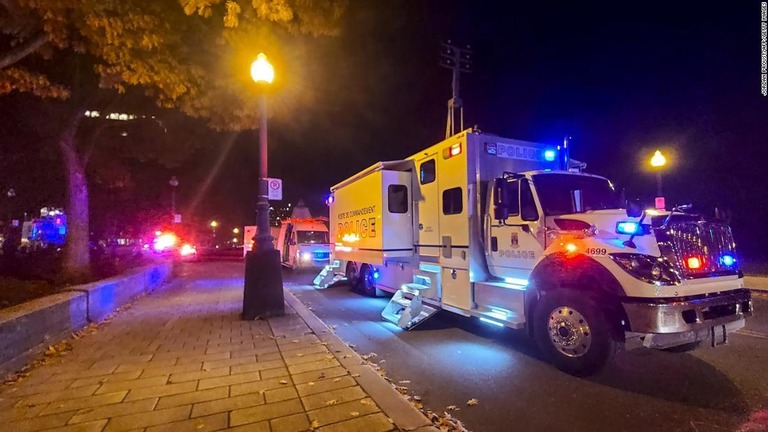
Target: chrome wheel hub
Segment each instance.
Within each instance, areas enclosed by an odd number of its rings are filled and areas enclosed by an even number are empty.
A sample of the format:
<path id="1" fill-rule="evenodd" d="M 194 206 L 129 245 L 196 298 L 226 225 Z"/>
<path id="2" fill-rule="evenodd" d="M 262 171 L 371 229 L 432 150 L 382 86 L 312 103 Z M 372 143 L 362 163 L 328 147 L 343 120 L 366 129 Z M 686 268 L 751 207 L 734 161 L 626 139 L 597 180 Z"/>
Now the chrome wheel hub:
<path id="1" fill-rule="evenodd" d="M 579 357 L 583 355 L 588 351 L 591 344 L 592 336 L 588 322 L 581 313 L 570 307 L 563 306 L 555 309 L 549 314 L 548 325 L 548 331 L 552 344 L 563 354 L 570 357 Z"/>

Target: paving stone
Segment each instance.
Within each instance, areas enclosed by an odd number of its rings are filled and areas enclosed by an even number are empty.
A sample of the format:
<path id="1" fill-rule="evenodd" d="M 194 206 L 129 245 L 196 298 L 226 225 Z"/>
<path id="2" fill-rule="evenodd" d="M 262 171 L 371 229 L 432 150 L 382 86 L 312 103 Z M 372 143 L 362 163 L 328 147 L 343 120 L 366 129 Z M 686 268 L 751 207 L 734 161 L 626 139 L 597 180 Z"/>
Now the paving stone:
<path id="1" fill-rule="evenodd" d="M 46 429 L 46 432 L 101 432 L 109 420 L 105 419 L 74 425 L 69 425 L 51 429 Z"/>
<path id="2" fill-rule="evenodd" d="M 302 401 L 308 410 L 312 410 L 326 406 L 329 400 L 334 400 L 340 403 L 359 400 L 367 397 L 367 394 L 358 386 L 357 386 L 340 389 L 301 397 Z"/>
<path id="3" fill-rule="evenodd" d="M 132 371 L 120 373 L 114 373 L 78 379 L 72 383 L 70 387 L 73 388 L 86 385 L 101 384 L 108 382 L 113 382 L 137 379 L 141 374 L 141 369 L 136 371 Z"/>
<path id="4" fill-rule="evenodd" d="M 394 426 L 390 423 L 386 416 L 380 413 L 370 415 L 349 420 L 339 423 L 334 424 L 318 429 L 319 432 L 385 432 L 395 430 Z"/>
<path id="5" fill-rule="evenodd" d="M 287 377 L 290 375 L 286 367 L 279 367 L 281 368 L 276 368 L 260 371 L 262 379 L 266 379 L 282 377 Z"/>
<path id="6" fill-rule="evenodd" d="M 171 383 L 176 383 L 188 381 L 193 381 L 229 375 L 230 372 L 229 367 L 224 367 L 222 368 L 205 370 L 201 370 L 190 372 L 179 373 L 171 375 L 168 382 Z"/>
<path id="7" fill-rule="evenodd" d="M 331 360 L 336 359 L 329 351 L 325 350 L 323 351 L 310 354 L 306 354 L 298 355 L 294 356 L 290 354 L 284 354 L 285 357 L 284 360 L 287 366 L 292 366 L 310 362 L 315 362 L 325 360 Z"/>
<path id="8" fill-rule="evenodd" d="M 164 375 L 170 375 L 189 372 L 200 371 L 202 370 L 202 362 L 198 363 L 194 363 L 170 366 L 149 368 L 142 371 L 140 377 L 145 378 Z"/>
<path id="9" fill-rule="evenodd" d="M 276 352 L 270 352 L 260 353 L 256 354 L 257 358 L 257 361 L 262 362 L 277 360 L 282 360 L 282 354 L 278 351 L 274 351 Z"/>
<path id="10" fill-rule="evenodd" d="M 283 378 L 275 378 L 239 384 L 233 385 L 230 388 L 230 395 L 233 396 L 264 391 L 274 389 L 280 388 L 292 385 L 291 380 L 287 377 Z M 286 382 L 286 384 L 281 383 L 281 381 Z"/>
<path id="11" fill-rule="evenodd" d="M 331 367 L 333 368 L 324 369 L 308 372 L 297 374 L 291 374 L 292 380 L 297 384 L 305 383 L 311 381 L 318 381 L 327 378 L 341 377 L 349 374 L 348 370 L 342 367 Z"/>
<path id="12" fill-rule="evenodd" d="M 344 377 L 331 378 L 320 380 L 315 382 L 299 384 L 296 387 L 299 395 L 304 396 L 335 390 L 357 385 L 355 379 L 350 376 L 342 376 Z"/>
<path id="13" fill-rule="evenodd" d="M 90 396 L 101 386 L 97 385 L 91 385 L 89 386 L 84 386 L 72 389 L 53 391 L 45 393 L 32 395 L 24 399 L 24 404 L 38 404 L 81 397 Z"/>
<path id="14" fill-rule="evenodd" d="M 215 368 L 230 366 L 247 365 L 251 366 L 248 368 L 243 368 L 243 372 L 248 372 L 274 368 L 284 366 L 283 360 L 261 362 L 257 361 L 255 356 L 251 356 L 245 357 L 232 358 L 224 360 L 212 361 L 204 363 L 204 368 L 214 369 Z"/>
<path id="15" fill-rule="evenodd" d="M 115 356 L 110 358 L 97 361 L 91 365 L 90 369 L 97 369 L 106 367 L 110 367 L 114 365 L 130 364 L 135 363 L 144 363 L 149 361 L 152 359 L 152 355 L 147 355 L 143 356 Z"/>
<path id="16" fill-rule="evenodd" d="M 149 361 L 145 362 L 129 363 L 121 364 L 117 366 L 116 372 L 124 372 L 138 370 L 143 370 L 152 368 L 172 366 L 176 364 L 176 359 L 162 359 L 164 360 Z"/>
<path id="17" fill-rule="evenodd" d="M 152 411 L 157 403 L 157 397 L 150 399 L 146 399 L 130 402 L 125 402 L 97 407 L 81 409 L 70 419 L 69 424 L 81 423 L 100 419 L 104 419 L 131 414 Z"/>
<path id="18" fill-rule="evenodd" d="M 4 408 L 0 411 L 0 422 L 5 423 L 12 421 L 30 418 L 37 416 L 51 404 L 25 405 L 16 406 L 12 405 Z"/>
<path id="19" fill-rule="evenodd" d="M 30 419 L 26 419 L 14 422 L 7 423 L 8 430 L 16 432 L 38 431 L 41 430 L 64 426 L 72 415 L 72 413 L 60 413 L 51 415 L 37 417 Z"/>
<path id="20" fill-rule="evenodd" d="M 76 410 L 118 403 L 122 401 L 128 392 L 128 390 L 116 392 L 71 399 L 54 402 L 49 404 L 41 413 L 41 415 L 51 414 Z"/>
<path id="21" fill-rule="evenodd" d="M 225 429 L 228 427 L 228 413 L 221 413 L 208 416 L 189 419 L 157 426 L 153 426 L 146 429 L 145 432 L 167 432 L 190 431 L 200 431 L 204 432 L 209 431 L 213 431 Z"/>
<path id="22" fill-rule="evenodd" d="M 361 400 L 332 404 L 333 405 L 324 404 L 321 408 L 314 410 L 310 410 L 308 413 L 310 420 L 316 420 L 321 427 L 336 422 L 352 419 L 355 417 L 352 413 L 357 412 L 359 416 L 363 416 L 381 411 L 371 399 L 366 400 L 370 403 L 363 404 Z"/>
<path id="23" fill-rule="evenodd" d="M 65 389 L 71 386 L 76 380 L 70 378 L 70 379 L 34 385 L 17 385 L 6 393 L 17 397 L 37 394 L 48 393 L 52 391 L 56 391 Z"/>
<path id="24" fill-rule="evenodd" d="M 330 359 L 326 359 L 290 366 L 287 367 L 292 376 L 293 375 L 299 374 L 307 372 L 325 369 L 340 366 L 339 362 L 334 358 Z"/>
<path id="25" fill-rule="evenodd" d="M 288 387 L 280 388 L 265 391 L 264 395 L 267 403 L 272 403 L 295 398 L 298 398 L 299 396 L 296 390 L 293 386 Z"/>
<path id="26" fill-rule="evenodd" d="M 205 362 L 218 361 L 222 361 L 230 358 L 229 351 L 225 351 L 227 352 L 223 352 L 207 355 L 202 355 L 188 356 L 184 356 L 183 352 L 181 352 L 177 362 L 180 365 L 184 364 Z M 210 367 L 213 368 L 227 366 L 230 364 L 224 364 L 226 365 Z"/>
<path id="27" fill-rule="evenodd" d="M 193 382 L 188 382 L 176 384 L 168 384 L 160 386 L 140 388 L 141 389 L 134 389 L 130 390 L 124 401 L 136 400 L 140 399 L 166 396 L 176 394 L 187 393 L 196 390 L 197 382 L 191 381 Z"/>
<path id="28" fill-rule="evenodd" d="M 310 421 L 305 413 L 297 414 L 270 420 L 270 423 L 272 431 L 287 432 L 302 432 L 310 429 Z"/>
<path id="29" fill-rule="evenodd" d="M 259 393 L 253 393 L 244 395 L 194 404 L 192 411 L 191 417 L 203 416 L 215 413 L 224 412 L 260 405 L 265 403 L 263 395 Z"/>
<path id="30" fill-rule="evenodd" d="M 298 398 L 286 401 L 270 404 L 266 404 L 254 407 L 236 410 L 230 412 L 230 425 L 234 426 L 282 417 L 293 414 L 303 413 L 304 409 Z"/>
<path id="31" fill-rule="evenodd" d="M 113 382 L 104 382 L 95 393 L 96 394 L 112 393 L 113 392 L 123 390 L 127 390 L 160 386 L 165 384 L 168 380 L 168 376 L 159 376 L 157 377 L 145 378 Z"/>
<path id="32" fill-rule="evenodd" d="M 197 391 L 170 396 L 161 397 L 155 409 L 160 409 L 184 405 L 190 405 L 194 403 L 225 398 L 229 395 L 229 387 L 219 387 L 211 389 L 199 391 Z"/>
<path id="33" fill-rule="evenodd" d="M 119 431 L 160 425 L 186 419 L 188 418 L 191 411 L 191 406 L 183 406 L 167 409 L 115 417 L 110 419 L 104 431 L 106 432 Z"/>
<path id="34" fill-rule="evenodd" d="M 227 430 L 230 432 L 270 432 L 270 426 L 268 421 L 263 421 L 265 422 L 253 423 L 235 427 L 231 427 Z M 275 432 L 282 432 L 280 431 L 272 431 Z"/>
<path id="35" fill-rule="evenodd" d="M 246 373 L 213 378 L 199 380 L 198 390 L 202 390 L 217 387 L 250 382 L 257 381 L 261 379 L 259 372 L 249 372 L 251 373 Z"/>

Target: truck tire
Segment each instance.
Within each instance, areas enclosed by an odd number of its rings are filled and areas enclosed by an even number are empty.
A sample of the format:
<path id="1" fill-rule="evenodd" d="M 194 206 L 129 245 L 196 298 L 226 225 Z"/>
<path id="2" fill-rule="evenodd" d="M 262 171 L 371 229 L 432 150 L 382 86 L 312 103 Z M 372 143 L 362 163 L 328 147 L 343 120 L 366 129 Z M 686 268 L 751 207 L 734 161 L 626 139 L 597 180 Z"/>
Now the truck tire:
<path id="1" fill-rule="evenodd" d="M 662 349 L 662 351 L 672 353 L 684 353 L 696 350 L 702 345 L 702 341 L 693 342 L 680 345 Z"/>
<path id="2" fill-rule="evenodd" d="M 346 267 L 345 276 L 350 287 L 353 291 L 357 291 L 358 278 L 358 274 L 357 265 L 353 262 L 349 262 Z"/>
<path id="3" fill-rule="evenodd" d="M 370 297 L 377 297 L 377 291 L 375 285 L 375 280 L 373 276 L 373 268 L 367 264 L 363 264 L 361 267 L 358 285 L 358 290 L 363 294 Z"/>
<path id="4" fill-rule="evenodd" d="M 619 345 L 612 335 L 610 325 L 603 314 L 592 300 L 577 292 L 566 290 L 553 290 L 545 293 L 535 307 L 534 314 L 534 333 L 540 349 L 553 365 L 564 372 L 578 376 L 588 376 L 600 371 L 611 358 L 617 353 Z"/>

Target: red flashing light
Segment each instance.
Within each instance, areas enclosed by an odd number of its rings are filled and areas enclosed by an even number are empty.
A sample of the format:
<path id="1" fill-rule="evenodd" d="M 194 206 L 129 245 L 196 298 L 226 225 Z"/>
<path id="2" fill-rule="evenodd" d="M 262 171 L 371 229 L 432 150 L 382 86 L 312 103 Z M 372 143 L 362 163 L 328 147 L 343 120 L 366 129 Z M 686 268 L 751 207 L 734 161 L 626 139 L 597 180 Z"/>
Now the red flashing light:
<path id="1" fill-rule="evenodd" d="M 576 252 L 578 248 L 577 247 L 574 243 L 566 243 L 564 247 L 566 251 L 566 252 L 571 254 Z"/>
<path id="2" fill-rule="evenodd" d="M 703 261 L 701 258 L 697 257 L 688 257 L 686 261 L 686 265 L 689 269 L 694 270 L 699 269 L 704 266 L 703 265 Z"/>

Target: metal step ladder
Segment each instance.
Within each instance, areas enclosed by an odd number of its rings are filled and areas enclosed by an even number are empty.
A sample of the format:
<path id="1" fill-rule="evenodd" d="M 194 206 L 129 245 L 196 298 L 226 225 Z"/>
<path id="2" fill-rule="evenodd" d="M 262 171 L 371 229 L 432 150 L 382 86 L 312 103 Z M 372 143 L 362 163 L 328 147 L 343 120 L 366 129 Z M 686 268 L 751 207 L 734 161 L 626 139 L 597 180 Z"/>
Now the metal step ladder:
<path id="1" fill-rule="evenodd" d="M 336 273 L 340 266 L 339 260 L 334 260 L 333 264 L 326 265 L 321 272 L 317 275 L 313 281 L 313 285 L 314 285 L 316 289 L 325 289 L 339 281 L 347 279 L 344 275 Z"/>
<path id="2" fill-rule="evenodd" d="M 422 293 L 430 289 L 431 282 L 427 277 L 416 275 L 413 283 L 404 284 L 401 289 L 396 292 L 382 312 L 382 317 L 391 322 L 406 330 L 410 330 L 436 313 L 438 309 L 434 307 L 424 304 L 422 300 Z"/>

